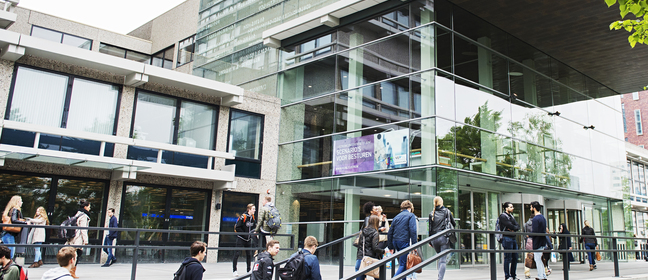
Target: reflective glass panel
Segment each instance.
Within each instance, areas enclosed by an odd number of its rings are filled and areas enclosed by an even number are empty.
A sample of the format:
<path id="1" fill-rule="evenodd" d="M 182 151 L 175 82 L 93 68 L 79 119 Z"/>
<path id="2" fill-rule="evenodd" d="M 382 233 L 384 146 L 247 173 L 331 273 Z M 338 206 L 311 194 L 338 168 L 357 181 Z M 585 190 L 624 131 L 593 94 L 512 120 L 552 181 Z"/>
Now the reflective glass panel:
<path id="1" fill-rule="evenodd" d="M 77 130 L 105 134 L 112 134 L 115 128 L 115 124 L 117 105 L 119 94 L 119 87 L 114 85 L 99 83 L 75 78 L 73 86 L 67 123 L 67 128 Z"/>
<path id="2" fill-rule="evenodd" d="M 65 99 L 68 83 L 68 77 L 47 72 L 27 68 L 19 66 L 15 79 L 10 108 L 9 120 L 49 126 L 54 127 L 60 127 L 64 108 Z"/>
<path id="3" fill-rule="evenodd" d="M 240 157 L 258 160 L 261 158 L 261 152 L 263 125 L 263 116 L 242 111 L 232 110 L 231 115 L 229 137 L 229 146 L 228 151 L 235 154 L 236 157 Z"/>
<path id="4" fill-rule="evenodd" d="M 139 92 L 137 96 L 134 122 L 132 138 L 171 144 L 173 141 L 175 125 L 176 109 L 176 99 L 142 92 Z"/>
<path id="5" fill-rule="evenodd" d="M 212 149 L 215 141 L 217 111 L 214 106 L 207 105 L 186 101 L 181 102 L 178 138 L 177 143 L 181 146 L 194 147 L 204 149 Z"/>

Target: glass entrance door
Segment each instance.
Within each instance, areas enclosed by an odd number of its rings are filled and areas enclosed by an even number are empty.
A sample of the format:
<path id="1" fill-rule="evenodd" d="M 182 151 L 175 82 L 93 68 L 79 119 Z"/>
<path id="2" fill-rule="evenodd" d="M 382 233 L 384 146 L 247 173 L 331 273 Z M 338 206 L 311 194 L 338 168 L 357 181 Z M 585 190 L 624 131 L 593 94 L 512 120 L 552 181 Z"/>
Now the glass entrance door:
<path id="1" fill-rule="evenodd" d="M 459 195 L 458 224 L 458 228 L 462 229 L 481 230 L 488 230 L 488 215 L 487 198 L 486 193 L 466 191 L 461 191 Z M 488 239 L 487 235 L 470 233 L 471 234 L 461 234 L 459 242 L 461 249 L 488 249 Z M 488 257 L 486 253 L 462 253 L 461 260 L 462 265 L 468 264 L 472 265 L 477 264 L 488 264 Z"/>
<path id="2" fill-rule="evenodd" d="M 223 191 L 223 200 L 220 228 L 220 232 L 234 232 L 234 228 L 239 216 L 246 211 L 248 203 L 255 204 L 257 211 L 254 215 L 258 219 L 257 215 L 260 207 L 258 207 L 259 195 L 255 194 Z M 219 246 L 226 247 L 236 247 L 236 235 L 223 235 L 219 237 Z M 224 250 L 219 252 L 218 257 L 218 262 L 230 262 L 235 251 L 229 250 Z M 245 260 L 245 254 L 243 253 L 243 260 Z"/>

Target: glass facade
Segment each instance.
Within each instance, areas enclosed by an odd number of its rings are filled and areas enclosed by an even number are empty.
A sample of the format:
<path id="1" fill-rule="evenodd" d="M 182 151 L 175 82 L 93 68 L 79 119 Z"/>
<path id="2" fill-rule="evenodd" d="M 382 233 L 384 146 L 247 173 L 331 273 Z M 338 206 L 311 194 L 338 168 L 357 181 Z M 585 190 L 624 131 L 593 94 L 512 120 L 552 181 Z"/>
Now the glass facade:
<path id="1" fill-rule="evenodd" d="M 92 46 L 92 40 L 72 35 L 65 33 L 44 28 L 37 26 L 32 26 L 31 35 L 32 36 L 67 45 L 84 49 L 90 50 Z"/>

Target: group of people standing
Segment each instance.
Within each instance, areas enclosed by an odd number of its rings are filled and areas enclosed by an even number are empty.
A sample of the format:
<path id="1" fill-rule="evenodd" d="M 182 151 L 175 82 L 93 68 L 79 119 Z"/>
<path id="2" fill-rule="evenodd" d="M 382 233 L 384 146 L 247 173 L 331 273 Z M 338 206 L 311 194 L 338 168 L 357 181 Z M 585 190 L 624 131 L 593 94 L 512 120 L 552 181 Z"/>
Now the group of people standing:
<path id="1" fill-rule="evenodd" d="M 10 253 L 7 259 L 11 262 L 2 268 L 3 270 L 11 265 L 16 253 L 25 253 L 25 247 L 19 247 L 9 246 L 12 244 L 42 244 L 46 238 L 46 228 L 38 227 L 32 228 L 21 228 L 17 231 L 2 230 L 2 243 L 7 246 Z M 22 211 L 23 200 L 20 195 L 15 195 L 10 199 L 5 208 L 3 214 L 3 223 L 35 225 L 49 225 L 50 223 L 46 210 L 42 206 L 37 208 L 33 218 L 24 218 Z M 79 207 L 74 216 L 76 219 L 76 226 L 81 227 L 88 227 L 91 219 L 90 216 L 91 203 L 86 200 L 79 201 Z M 89 245 L 88 229 L 76 229 L 73 238 L 67 239 L 64 245 Z M 80 248 L 75 248 L 74 257 L 74 265 L 69 267 L 68 271 L 71 277 L 77 279 L 76 270 L 79 258 L 82 254 L 83 250 Z M 28 268 L 37 268 L 43 265 L 41 247 L 34 247 L 34 261 Z M 116 261 L 112 248 L 105 248 L 103 249 L 108 255 L 107 261 L 103 266 L 109 266 Z M 117 236 L 117 231 L 110 230 L 104 241 L 104 245 L 112 245 Z M 114 228 L 118 227 L 116 218 L 114 215 L 115 210 L 111 207 L 107 212 L 110 218 L 109 227 Z M 63 263 L 60 267 L 67 266 L 67 260 L 72 259 L 72 255 L 68 252 L 64 250 Z"/>

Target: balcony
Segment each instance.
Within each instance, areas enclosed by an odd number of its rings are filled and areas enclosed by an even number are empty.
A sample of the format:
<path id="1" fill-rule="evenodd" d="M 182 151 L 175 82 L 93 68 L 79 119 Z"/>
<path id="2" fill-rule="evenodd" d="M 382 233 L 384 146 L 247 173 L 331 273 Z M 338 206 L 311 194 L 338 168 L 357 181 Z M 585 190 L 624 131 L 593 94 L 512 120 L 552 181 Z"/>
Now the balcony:
<path id="1" fill-rule="evenodd" d="M 6 29 L 10 26 L 16 21 L 17 17 L 17 15 L 14 11 L 19 2 L 19 0 L 0 0 L 0 4 L 3 8 L 0 11 L 0 28 L 5 29 Z"/>

